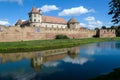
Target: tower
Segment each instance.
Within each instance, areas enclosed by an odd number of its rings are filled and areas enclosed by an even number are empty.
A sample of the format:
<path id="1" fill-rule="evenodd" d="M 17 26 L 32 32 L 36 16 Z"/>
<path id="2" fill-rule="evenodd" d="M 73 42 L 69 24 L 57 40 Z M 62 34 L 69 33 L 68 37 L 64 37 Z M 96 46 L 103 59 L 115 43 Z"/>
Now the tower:
<path id="1" fill-rule="evenodd" d="M 75 29 L 79 28 L 79 23 L 75 18 L 71 18 L 68 22 L 67 24 L 69 29 Z"/>
<path id="2" fill-rule="evenodd" d="M 31 11 L 29 13 L 29 18 L 30 26 L 35 27 L 40 27 L 42 22 L 42 15 L 41 10 L 37 10 L 36 7 L 33 7 Z"/>

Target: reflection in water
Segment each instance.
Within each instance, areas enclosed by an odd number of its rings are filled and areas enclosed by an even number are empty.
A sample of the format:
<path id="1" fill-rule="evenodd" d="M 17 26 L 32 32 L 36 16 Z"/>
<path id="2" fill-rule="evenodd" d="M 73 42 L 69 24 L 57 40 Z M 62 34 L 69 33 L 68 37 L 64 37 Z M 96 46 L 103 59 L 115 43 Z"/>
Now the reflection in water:
<path id="1" fill-rule="evenodd" d="M 63 59 L 63 61 L 72 63 L 73 64 L 78 64 L 82 65 L 88 61 L 90 60 L 87 58 L 82 57 L 78 57 L 74 59 L 69 58 L 71 57 L 65 57 L 67 58 Z"/>
<path id="2" fill-rule="evenodd" d="M 59 60 L 60 60 L 66 57 L 66 56 L 70 56 L 72 58 L 76 58 L 78 56 L 79 52 L 79 48 L 78 47 L 74 47 L 76 48 L 66 49 L 52 50 L 45 52 L 42 53 L 41 51 L 41 56 L 37 57 L 31 59 L 31 65 L 35 72 L 36 72 L 40 69 L 38 68 L 42 68 L 43 66 L 43 65 L 47 67 L 51 67 L 52 66 L 53 67 L 54 65 L 54 67 L 58 65 L 60 63 L 56 61 Z"/>
<path id="3" fill-rule="evenodd" d="M 63 49 L 50 50 L 35 52 L 22 53 L 0 54 L 0 80 L 86 80 L 91 79 L 99 75 L 110 72 L 115 68 L 120 66 L 119 62 L 120 60 L 120 42 L 104 42 L 102 43 L 96 43 L 92 44 L 84 45 L 80 47 L 67 48 Z"/>
<path id="4" fill-rule="evenodd" d="M 114 49 L 120 49 L 120 43 L 118 42 L 114 42 L 114 41 L 110 43 L 108 42 L 98 43 L 97 46 L 101 48 L 105 48 Z"/>
<path id="5" fill-rule="evenodd" d="M 1 68 L 0 71 L 1 69 L 0 76 L 0 80 L 8 80 L 6 79 L 10 80 L 9 79 L 13 80 L 15 79 L 20 80 L 22 79 L 29 80 L 35 76 L 37 76 L 38 73 L 41 74 L 46 73 L 44 74 L 55 72 L 58 70 L 59 71 L 58 69 L 52 68 L 53 67 L 57 67 L 60 63 L 61 62 L 57 62 L 62 59 L 63 59 L 64 62 L 64 58 L 67 59 L 67 58 L 64 57 L 68 57 L 69 56 L 68 60 L 69 59 L 71 59 L 71 63 L 73 58 L 74 59 L 78 56 L 78 55 L 80 51 L 78 50 L 80 50 L 79 47 L 75 47 L 73 48 L 60 49 L 54 50 L 50 50 L 38 52 L 21 53 L 5 54 L 0 54 L 0 64 L 4 65 L 2 66 L 7 65 L 12 62 L 14 64 L 11 66 L 9 66 L 11 68 L 11 69 L 6 70 L 2 72 Z M 30 71 L 29 67 L 27 71 L 26 70 L 22 68 L 18 68 L 21 70 L 19 72 L 18 69 L 14 68 L 17 67 L 15 64 L 19 64 L 19 62 L 19 61 L 23 60 L 23 62 L 20 63 L 21 64 L 25 66 L 23 63 L 24 63 L 24 62 L 24 59 L 26 63 L 26 59 L 28 62 L 30 58 L 30 63 L 29 65 L 33 68 L 34 72 L 32 71 Z M 39 72 L 39 70 L 43 70 L 42 73 Z M 51 67 L 51 71 L 49 68 L 49 67 Z M 13 66 L 14 70 L 12 69 Z M 72 61 L 76 62 L 74 60 Z M 21 66 L 22 65 L 18 66 L 21 67 Z M 8 66 L 7 66 L 6 68 L 8 68 Z M 8 71 L 7 73 L 5 72 Z M 6 77 L 7 75 L 7 79 Z"/>

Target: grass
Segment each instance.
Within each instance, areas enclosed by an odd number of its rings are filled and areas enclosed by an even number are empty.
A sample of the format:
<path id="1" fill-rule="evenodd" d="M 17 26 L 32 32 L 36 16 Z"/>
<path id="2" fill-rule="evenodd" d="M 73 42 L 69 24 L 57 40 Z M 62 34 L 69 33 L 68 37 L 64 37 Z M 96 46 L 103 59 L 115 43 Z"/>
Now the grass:
<path id="1" fill-rule="evenodd" d="M 53 49 L 62 48 L 71 47 L 84 44 L 99 42 L 107 41 L 110 39 L 106 38 L 87 38 L 85 39 L 67 39 L 53 40 L 38 40 L 28 41 L 14 42 L 0 42 L 0 53 L 7 53 L 18 52 L 22 52 L 37 51 L 44 50 Z M 116 37 L 118 38 L 114 38 L 114 40 L 120 40 L 120 38 Z"/>

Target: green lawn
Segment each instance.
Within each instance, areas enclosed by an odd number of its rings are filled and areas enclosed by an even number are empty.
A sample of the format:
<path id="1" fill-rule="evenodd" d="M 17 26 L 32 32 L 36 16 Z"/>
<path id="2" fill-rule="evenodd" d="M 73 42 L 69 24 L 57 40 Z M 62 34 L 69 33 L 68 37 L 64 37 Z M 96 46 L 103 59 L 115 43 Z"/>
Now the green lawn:
<path id="1" fill-rule="evenodd" d="M 6 53 L 17 52 L 21 52 L 36 51 L 44 50 L 53 49 L 62 48 L 75 46 L 84 44 L 98 42 L 109 41 L 109 39 L 107 38 L 87 38 L 85 39 L 66 39 L 52 40 L 40 40 L 28 41 L 14 42 L 0 42 L 0 53 L 4 53 L 8 52 Z M 114 40 L 120 40 L 120 38 L 114 38 Z"/>

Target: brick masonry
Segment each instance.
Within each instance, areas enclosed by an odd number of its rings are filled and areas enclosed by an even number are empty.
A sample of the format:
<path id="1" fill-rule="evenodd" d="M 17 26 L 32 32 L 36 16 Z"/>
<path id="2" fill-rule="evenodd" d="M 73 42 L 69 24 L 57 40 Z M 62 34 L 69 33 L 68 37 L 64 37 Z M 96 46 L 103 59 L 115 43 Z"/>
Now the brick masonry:
<path id="1" fill-rule="evenodd" d="M 12 27 L 0 27 L 0 42 L 8 42 L 21 41 L 36 40 L 42 40 L 55 39 L 55 36 L 61 34 L 66 35 L 70 38 L 90 38 L 94 36 L 95 34 L 96 36 L 97 31 L 93 30 L 81 29 L 83 30 L 79 29 L 75 29 L 61 28 L 50 28 L 46 27 L 48 28 L 40 27 L 41 28 L 33 27 L 22 27 L 24 28 L 14 26 Z M 99 34 L 100 34 L 100 37 L 115 37 L 115 32 L 113 31 L 109 31 L 111 32 L 107 31 L 105 34 L 104 31 L 101 30 Z"/>

